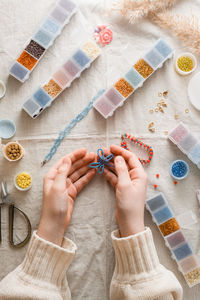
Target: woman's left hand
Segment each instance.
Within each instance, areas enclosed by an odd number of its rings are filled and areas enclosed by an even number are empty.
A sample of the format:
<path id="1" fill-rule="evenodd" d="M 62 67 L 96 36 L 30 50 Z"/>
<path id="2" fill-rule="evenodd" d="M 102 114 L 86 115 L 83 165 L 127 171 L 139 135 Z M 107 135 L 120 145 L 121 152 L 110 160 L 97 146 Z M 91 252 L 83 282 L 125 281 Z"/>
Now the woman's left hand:
<path id="1" fill-rule="evenodd" d="M 43 205 L 41 218 L 37 234 L 41 237 L 60 246 L 61 246 L 65 230 L 66 230 L 70 223 L 74 206 L 74 202 L 77 195 L 91 180 L 95 174 L 95 170 L 91 170 L 89 167 L 89 163 L 95 160 L 95 153 L 86 153 L 86 149 L 84 149 L 79 149 L 62 158 L 50 169 L 44 178 L 43 193 Z"/>

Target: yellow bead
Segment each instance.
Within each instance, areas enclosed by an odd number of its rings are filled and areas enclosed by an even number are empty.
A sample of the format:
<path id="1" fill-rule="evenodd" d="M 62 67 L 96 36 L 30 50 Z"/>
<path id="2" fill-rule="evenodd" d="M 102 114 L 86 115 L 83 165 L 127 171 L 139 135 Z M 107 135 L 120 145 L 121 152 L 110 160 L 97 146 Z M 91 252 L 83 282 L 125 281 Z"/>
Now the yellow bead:
<path id="1" fill-rule="evenodd" d="M 31 184 L 31 176 L 28 174 L 24 172 L 23 172 L 19 174 L 18 175 L 16 179 L 16 182 L 19 187 L 23 189 L 28 188 Z"/>

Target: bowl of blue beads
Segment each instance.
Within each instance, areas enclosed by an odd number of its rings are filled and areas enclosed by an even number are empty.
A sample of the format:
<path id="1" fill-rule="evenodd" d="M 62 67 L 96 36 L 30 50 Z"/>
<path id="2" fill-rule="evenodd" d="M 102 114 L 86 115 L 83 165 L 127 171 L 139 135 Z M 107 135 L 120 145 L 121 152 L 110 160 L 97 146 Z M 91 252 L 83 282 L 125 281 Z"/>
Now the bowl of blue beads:
<path id="1" fill-rule="evenodd" d="M 177 160 L 173 162 L 170 167 L 170 172 L 172 177 L 177 180 L 181 180 L 187 177 L 188 174 L 190 169 L 189 170 L 189 165 L 183 160 Z"/>

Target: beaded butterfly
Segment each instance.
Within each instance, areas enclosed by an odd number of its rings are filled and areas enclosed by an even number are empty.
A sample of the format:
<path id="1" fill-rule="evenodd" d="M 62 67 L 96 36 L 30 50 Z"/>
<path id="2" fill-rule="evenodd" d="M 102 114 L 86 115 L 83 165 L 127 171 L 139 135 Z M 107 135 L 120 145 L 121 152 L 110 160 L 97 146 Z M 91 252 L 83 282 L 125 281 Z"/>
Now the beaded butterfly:
<path id="1" fill-rule="evenodd" d="M 98 162 L 91 163 L 90 162 L 89 167 L 92 168 L 98 169 L 98 173 L 101 174 L 103 173 L 104 169 L 105 166 L 114 167 L 108 162 L 114 157 L 113 154 L 111 154 L 105 157 L 105 153 L 104 152 L 101 148 L 97 150 L 98 160 Z"/>

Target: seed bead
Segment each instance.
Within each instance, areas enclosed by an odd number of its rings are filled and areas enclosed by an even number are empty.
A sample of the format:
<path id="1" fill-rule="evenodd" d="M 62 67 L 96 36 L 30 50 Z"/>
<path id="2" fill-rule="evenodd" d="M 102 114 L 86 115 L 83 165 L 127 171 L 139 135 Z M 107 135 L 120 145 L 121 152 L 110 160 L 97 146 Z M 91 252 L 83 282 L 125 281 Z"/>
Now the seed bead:
<path id="1" fill-rule="evenodd" d="M 143 143 L 143 142 L 129 134 L 126 133 L 121 136 L 122 139 L 121 146 L 122 147 L 125 149 L 130 151 L 130 149 L 129 149 L 126 141 L 124 140 L 127 139 L 128 139 L 136 145 L 143 147 L 145 151 L 146 150 L 149 154 L 149 158 L 145 160 L 145 159 L 138 158 L 142 165 L 145 164 L 145 165 L 150 163 L 154 153 L 152 147 L 148 145 Z"/>
<path id="2" fill-rule="evenodd" d="M 28 173 L 24 172 L 21 172 L 23 173 L 18 174 L 16 179 L 16 183 L 20 188 L 24 189 L 28 188 L 31 184 L 32 180 L 31 181 L 31 177 Z"/>

